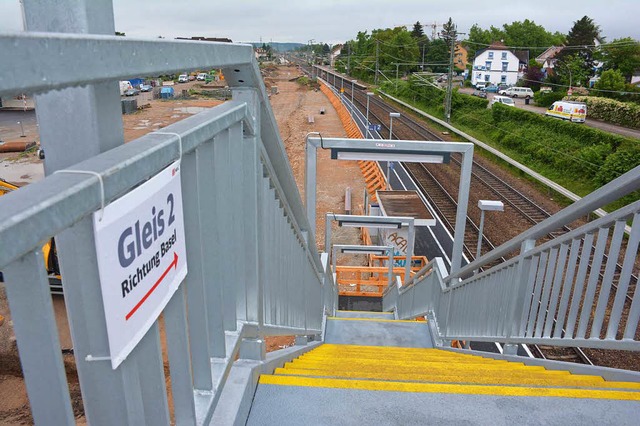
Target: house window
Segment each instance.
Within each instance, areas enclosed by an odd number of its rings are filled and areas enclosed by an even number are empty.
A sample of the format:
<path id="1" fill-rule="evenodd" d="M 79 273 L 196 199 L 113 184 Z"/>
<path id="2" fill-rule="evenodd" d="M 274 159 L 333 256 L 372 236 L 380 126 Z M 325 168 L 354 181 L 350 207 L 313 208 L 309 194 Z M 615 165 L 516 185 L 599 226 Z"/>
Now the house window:
<path id="1" fill-rule="evenodd" d="M 502 71 L 506 72 L 508 69 L 508 62 L 502 62 Z"/>
<path id="2" fill-rule="evenodd" d="M 507 52 L 502 52 L 502 60 L 506 60 L 507 58 Z"/>
<path id="3" fill-rule="evenodd" d="M 485 77 L 485 81 L 488 82 L 490 81 L 490 76 L 491 75 L 487 74 L 483 77 Z"/>
<path id="4" fill-rule="evenodd" d="M 482 78 L 482 73 L 477 73 L 477 80 L 481 80 Z"/>
<path id="5" fill-rule="evenodd" d="M 493 59 L 494 55 L 494 52 L 490 51 L 489 53 L 488 51 L 488 57 L 489 59 Z"/>
<path id="6" fill-rule="evenodd" d="M 490 70 L 491 68 L 492 62 L 490 61 L 486 61 L 485 65 L 487 70 Z"/>
<path id="7" fill-rule="evenodd" d="M 501 83 L 506 83 L 507 80 L 507 76 L 506 75 L 502 75 L 501 78 Z"/>

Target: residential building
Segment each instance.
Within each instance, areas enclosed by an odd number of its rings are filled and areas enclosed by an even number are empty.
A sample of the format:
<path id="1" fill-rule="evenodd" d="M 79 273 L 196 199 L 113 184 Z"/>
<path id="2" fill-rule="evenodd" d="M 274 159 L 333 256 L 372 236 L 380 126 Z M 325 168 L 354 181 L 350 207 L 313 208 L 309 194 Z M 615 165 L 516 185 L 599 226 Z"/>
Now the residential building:
<path id="1" fill-rule="evenodd" d="M 468 62 L 468 53 L 466 49 L 460 42 L 456 43 L 454 58 L 454 65 L 457 69 L 462 71 L 466 70 Z"/>
<path id="2" fill-rule="evenodd" d="M 547 49 L 541 54 L 535 58 L 536 62 L 540 63 L 542 66 L 542 72 L 546 75 L 549 71 L 553 69 L 557 60 L 558 54 L 563 50 L 564 46 L 552 46 Z"/>
<path id="3" fill-rule="evenodd" d="M 515 85 L 519 78 L 523 76 L 527 69 L 529 52 L 525 51 L 510 50 L 501 42 L 494 42 L 488 48 L 478 51 L 473 63 L 472 78 L 472 84 L 476 85 L 478 82 L 491 83 L 495 85 L 502 84 Z"/>

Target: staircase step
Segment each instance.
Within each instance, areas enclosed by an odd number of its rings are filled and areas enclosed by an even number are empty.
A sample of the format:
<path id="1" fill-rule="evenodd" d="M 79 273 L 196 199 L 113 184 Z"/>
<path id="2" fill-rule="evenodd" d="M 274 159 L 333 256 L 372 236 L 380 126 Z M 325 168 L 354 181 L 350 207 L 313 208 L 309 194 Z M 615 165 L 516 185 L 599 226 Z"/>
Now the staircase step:
<path id="1" fill-rule="evenodd" d="M 470 364 L 418 362 L 392 363 L 384 360 L 374 363 L 369 362 L 365 363 L 355 360 L 344 363 L 334 363 L 318 362 L 299 360 L 295 360 L 285 364 L 285 367 L 337 371 L 358 369 L 364 371 L 390 371 L 407 372 L 420 370 L 424 371 L 451 372 L 472 372 L 481 369 L 485 371 L 529 370 L 530 371 L 544 371 L 544 367 L 518 365 L 502 364 L 495 365 L 491 364 L 482 365 Z"/>
<path id="2" fill-rule="evenodd" d="M 499 374 L 471 374 L 459 375 L 424 373 L 396 373 L 349 371 L 336 372 L 320 370 L 312 370 L 289 368 L 278 368 L 274 371 L 274 375 L 285 375 L 350 379 L 366 379 L 414 382 L 447 383 L 492 385 L 527 386 L 583 387 L 595 388 L 640 390 L 640 383 L 612 382 L 607 382 L 598 376 L 564 375 L 549 375 L 544 372 L 516 372 L 510 371 Z"/>
<path id="3" fill-rule="evenodd" d="M 431 339 L 429 327 L 426 322 L 389 320 L 385 319 L 343 318 L 329 317 L 326 322 L 325 342 L 331 344 L 339 344 L 369 346 L 386 346 L 414 348 L 429 348 L 433 346 Z"/>
<path id="4" fill-rule="evenodd" d="M 640 392 L 613 390 L 574 388 L 507 386 L 464 384 L 421 383 L 407 382 L 318 378 L 291 376 L 262 375 L 259 380 L 259 384 L 265 385 L 295 386 L 346 389 L 354 389 L 372 391 L 458 394 L 506 396 L 519 397 L 550 397 L 596 399 L 607 399 L 633 401 L 640 401 Z"/>
<path id="5" fill-rule="evenodd" d="M 342 318 L 358 318 L 381 319 L 389 319 L 394 320 L 394 314 L 390 312 L 383 312 L 361 311 L 345 311 L 337 310 L 335 316 L 335 317 Z"/>

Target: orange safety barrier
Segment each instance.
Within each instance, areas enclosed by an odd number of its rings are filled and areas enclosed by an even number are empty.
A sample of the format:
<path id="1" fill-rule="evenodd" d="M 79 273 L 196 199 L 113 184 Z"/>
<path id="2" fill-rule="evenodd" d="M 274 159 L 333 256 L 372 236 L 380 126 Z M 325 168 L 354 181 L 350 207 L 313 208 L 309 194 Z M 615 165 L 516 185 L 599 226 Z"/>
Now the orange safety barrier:
<path id="1" fill-rule="evenodd" d="M 336 282 L 338 286 L 339 295 L 346 296 L 382 297 L 384 290 L 388 285 L 388 275 L 389 271 L 388 267 L 347 266 L 336 266 Z M 399 276 L 404 282 L 405 268 L 397 267 L 393 269 L 393 274 Z"/>
<path id="2" fill-rule="evenodd" d="M 376 194 L 376 190 L 381 190 L 386 188 L 386 176 L 380 169 L 377 162 L 371 161 L 358 161 L 362 173 L 364 177 L 368 193 L 372 201 L 377 201 Z M 345 130 L 349 138 L 363 138 L 363 134 L 358 127 L 346 108 L 331 89 L 323 82 L 320 86 L 321 91 L 326 95 L 337 112 Z"/>

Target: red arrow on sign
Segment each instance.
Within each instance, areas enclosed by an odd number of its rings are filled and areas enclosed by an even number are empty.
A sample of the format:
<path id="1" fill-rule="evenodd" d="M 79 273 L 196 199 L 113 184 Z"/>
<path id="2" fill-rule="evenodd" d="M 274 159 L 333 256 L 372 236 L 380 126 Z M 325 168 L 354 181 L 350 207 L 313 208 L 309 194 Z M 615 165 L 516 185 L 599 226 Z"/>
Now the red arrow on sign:
<path id="1" fill-rule="evenodd" d="M 125 320 L 128 320 L 139 308 L 146 300 L 159 285 L 163 280 L 169 272 L 173 266 L 177 271 L 178 258 L 178 254 L 174 252 L 174 258 L 162 275 L 156 282 L 142 298 L 125 317 Z"/>

